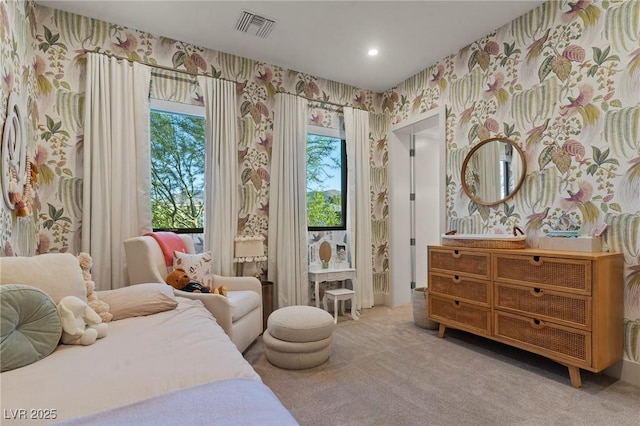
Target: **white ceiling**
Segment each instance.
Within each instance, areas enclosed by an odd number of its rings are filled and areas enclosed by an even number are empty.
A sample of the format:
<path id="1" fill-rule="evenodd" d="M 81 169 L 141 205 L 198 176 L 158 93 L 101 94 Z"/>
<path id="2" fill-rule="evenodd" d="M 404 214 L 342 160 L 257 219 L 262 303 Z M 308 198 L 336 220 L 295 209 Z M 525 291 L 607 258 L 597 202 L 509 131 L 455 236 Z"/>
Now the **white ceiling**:
<path id="1" fill-rule="evenodd" d="M 459 1 L 244 1 L 191 1 L 35 0 L 40 4 L 186 42 L 215 50 L 229 53 L 378 92 L 391 88 L 413 75 L 543 3 L 543 1 L 518 0 L 496 1 L 475 0 Z M 237 31 L 234 27 L 243 9 L 277 20 L 270 35 L 265 39 Z M 374 46 L 381 52 L 375 57 L 368 57 L 367 50 Z"/>

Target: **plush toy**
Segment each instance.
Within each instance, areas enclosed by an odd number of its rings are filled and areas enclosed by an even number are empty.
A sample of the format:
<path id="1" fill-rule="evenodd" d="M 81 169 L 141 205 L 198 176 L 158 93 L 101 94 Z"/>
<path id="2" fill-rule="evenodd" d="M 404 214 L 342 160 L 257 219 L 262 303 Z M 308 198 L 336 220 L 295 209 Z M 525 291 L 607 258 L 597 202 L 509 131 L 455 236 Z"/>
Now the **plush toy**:
<path id="1" fill-rule="evenodd" d="M 213 288 L 215 289 L 211 292 L 215 294 L 219 294 L 223 296 L 227 296 L 227 289 L 224 285 L 217 288 Z"/>
<path id="2" fill-rule="evenodd" d="M 107 303 L 99 299 L 97 294 L 95 291 L 95 282 L 91 280 L 90 270 L 92 266 L 92 257 L 87 253 L 82 252 L 77 256 L 82 272 L 83 279 L 86 287 L 88 304 L 100 317 L 103 323 L 110 322 L 114 316 L 109 311 L 110 307 Z"/>
<path id="3" fill-rule="evenodd" d="M 76 345 L 91 345 L 98 339 L 106 336 L 108 326 L 102 322 L 98 314 L 82 300 L 75 296 L 66 296 L 59 301 L 58 308 L 63 330 L 61 340 L 63 344 Z"/>
<path id="4" fill-rule="evenodd" d="M 88 306 L 92 308 L 100 317 L 103 323 L 111 322 L 113 315 L 109 311 L 110 307 L 107 303 L 99 299 L 96 292 L 94 291 L 95 287 L 95 282 L 90 280 L 85 282 L 87 293 Z"/>
<path id="5" fill-rule="evenodd" d="M 91 279 L 90 270 L 92 266 L 92 260 L 91 256 L 87 253 L 81 251 L 77 257 L 80 267 L 82 271 L 83 281 L 90 281 Z"/>
<path id="6" fill-rule="evenodd" d="M 184 269 L 180 268 L 177 268 L 170 272 L 165 279 L 166 283 L 179 290 L 198 293 L 210 293 L 209 289 L 198 282 L 191 279 Z"/>

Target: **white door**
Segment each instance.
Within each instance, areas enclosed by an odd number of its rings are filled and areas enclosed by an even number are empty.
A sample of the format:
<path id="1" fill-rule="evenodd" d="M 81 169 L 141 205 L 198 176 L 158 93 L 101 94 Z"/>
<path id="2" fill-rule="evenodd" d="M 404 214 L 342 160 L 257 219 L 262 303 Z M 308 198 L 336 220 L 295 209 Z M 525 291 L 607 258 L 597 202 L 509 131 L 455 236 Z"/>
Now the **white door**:
<path id="1" fill-rule="evenodd" d="M 390 294 L 385 303 L 391 307 L 411 302 L 411 287 L 425 287 L 427 283 L 427 244 L 439 244 L 441 234 L 445 231 L 445 156 L 444 113 L 440 111 L 432 111 L 394 128 L 389 133 L 389 191 L 390 213 Z"/>

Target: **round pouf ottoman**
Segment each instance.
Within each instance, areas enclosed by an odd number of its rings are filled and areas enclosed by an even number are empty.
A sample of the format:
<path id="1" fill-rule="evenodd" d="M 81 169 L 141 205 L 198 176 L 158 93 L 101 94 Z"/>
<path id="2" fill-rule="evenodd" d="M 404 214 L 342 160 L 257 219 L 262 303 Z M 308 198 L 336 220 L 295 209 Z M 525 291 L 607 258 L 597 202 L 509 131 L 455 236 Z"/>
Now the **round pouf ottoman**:
<path id="1" fill-rule="evenodd" d="M 323 363 L 329 358 L 331 350 L 330 346 L 334 325 L 333 317 L 327 312 L 321 309 L 309 306 L 291 306 L 278 309 L 268 316 L 267 329 L 263 334 L 263 340 L 265 348 L 265 355 L 269 362 L 278 367 L 286 369 L 305 369 L 315 367 Z"/>

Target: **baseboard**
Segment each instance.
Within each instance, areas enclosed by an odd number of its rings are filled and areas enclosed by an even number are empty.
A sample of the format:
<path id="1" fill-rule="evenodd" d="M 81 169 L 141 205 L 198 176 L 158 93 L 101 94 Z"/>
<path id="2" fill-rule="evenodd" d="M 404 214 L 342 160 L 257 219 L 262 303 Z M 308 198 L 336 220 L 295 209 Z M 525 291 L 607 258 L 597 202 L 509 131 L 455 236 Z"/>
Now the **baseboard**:
<path id="1" fill-rule="evenodd" d="M 390 306 L 389 299 L 389 295 L 381 294 L 374 294 L 374 305 L 377 306 L 381 305 Z"/>
<path id="2" fill-rule="evenodd" d="M 623 360 L 604 370 L 604 374 L 626 382 L 636 386 L 640 386 L 640 363 L 633 362 L 629 360 Z"/>

